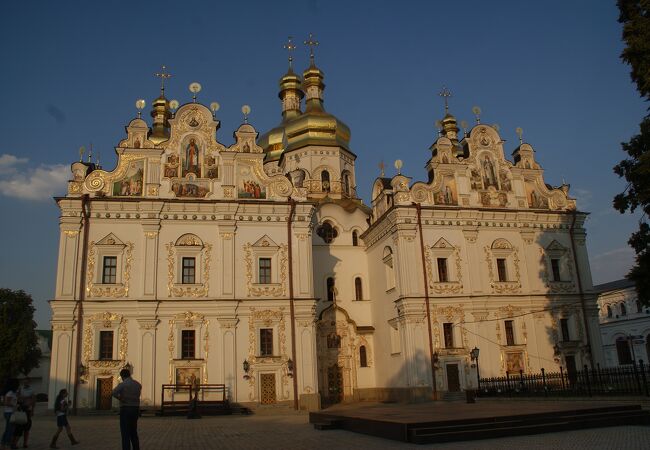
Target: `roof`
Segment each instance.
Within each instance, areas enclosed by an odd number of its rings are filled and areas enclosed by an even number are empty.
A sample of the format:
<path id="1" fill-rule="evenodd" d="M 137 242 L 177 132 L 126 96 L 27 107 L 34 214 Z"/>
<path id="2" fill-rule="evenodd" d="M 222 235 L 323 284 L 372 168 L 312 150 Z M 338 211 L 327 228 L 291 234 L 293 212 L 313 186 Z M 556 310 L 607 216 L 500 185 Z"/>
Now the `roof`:
<path id="1" fill-rule="evenodd" d="M 626 279 L 621 279 L 606 283 L 600 284 L 593 287 L 595 291 L 602 292 L 607 292 L 625 289 L 636 286 L 632 280 Z"/>

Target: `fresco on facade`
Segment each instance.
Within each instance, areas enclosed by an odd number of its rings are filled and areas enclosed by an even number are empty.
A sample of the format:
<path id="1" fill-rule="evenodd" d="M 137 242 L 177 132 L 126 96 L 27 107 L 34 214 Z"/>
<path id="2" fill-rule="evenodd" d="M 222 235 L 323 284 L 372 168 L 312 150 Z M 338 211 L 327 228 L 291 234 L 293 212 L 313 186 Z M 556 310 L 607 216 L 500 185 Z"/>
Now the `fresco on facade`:
<path id="1" fill-rule="evenodd" d="M 197 143 L 195 138 L 191 138 L 183 150 L 182 177 L 186 177 L 186 175 L 190 174 L 194 174 L 197 178 L 201 178 L 200 155 L 200 151 L 199 144 Z"/>
<path id="2" fill-rule="evenodd" d="M 266 199 L 266 188 L 251 172 L 250 168 L 246 167 L 241 167 L 239 171 L 238 198 L 247 199 Z"/>
<path id="3" fill-rule="evenodd" d="M 480 162 L 483 174 L 483 184 L 485 189 L 492 186 L 498 189 L 498 182 L 496 174 L 497 173 L 495 167 L 494 163 L 488 155 L 485 153 Z"/>
<path id="4" fill-rule="evenodd" d="M 204 169 L 205 177 L 211 179 L 218 178 L 218 168 L 216 158 L 213 156 L 206 156 L 204 160 Z"/>
<path id="5" fill-rule="evenodd" d="M 171 178 L 179 177 L 178 176 L 179 160 L 179 156 L 175 154 L 167 155 L 167 161 L 164 167 L 164 177 Z"/>
<path id="6" fill-rule="evenodd" d="M 506 353 L 506 368 L 507 372 L 512 373 L 517 373 L 521 370 L 525 370 L 523 359 L 523 355 L 520 351 L 516 353 Z"/>
<path id="7" fill-rule="evenodd" d="M 209 182 L 195 179 L 187 180 L 181 179 L 177 179 L 172 182 L 171 188 L 176 197 L 181 197 L 204 198 L 210 191 Z"/>
<path id="8" fill-rule="evenodd" d="M 443 185 L 438 193 L 435 194 L 435 203 L 445 205 L 456 205 L 457 203 L 456 184 L 454 178 L 444 178 Z"/>
<path id="9" fill-rule="evenodd" d="M 141 196 L 143 191 L 143 181 L 144 161 L 142 160 L 130 162 L 125 177 L 120 180 L 113 183 L 113 196 Z"/>
<path id="10" fill-rule="evenodd" d="M 201 369 L 198 367 L 183 367 L 181 368 L 176 368 L 176 384 L 198 385 L 200 382 Z"/>
<path id="11" fill-rule="evenodd" d="M 472 167 L 471 170 L 471 189 L 476 190 L 481 190 L 483 187 L 482 182 L 482 178 L 480 172 L 477 168 Z"/>
<path id="12" fill-rule="evenodd" d="M 527 194 L 529 206 L 530 208 L 541 209 L 548 209 L 549 207 L 548 203 L 548 199 L 539 194 L 531 183 L 526 183 Z"/>
<path id="13" fill-rule="evenodd" d="M 500 181 L 501 189 L 505 191 L 512 191 L 512 184 L 510 179 L 506 170 L 502 170 L 500 173 Z"/>

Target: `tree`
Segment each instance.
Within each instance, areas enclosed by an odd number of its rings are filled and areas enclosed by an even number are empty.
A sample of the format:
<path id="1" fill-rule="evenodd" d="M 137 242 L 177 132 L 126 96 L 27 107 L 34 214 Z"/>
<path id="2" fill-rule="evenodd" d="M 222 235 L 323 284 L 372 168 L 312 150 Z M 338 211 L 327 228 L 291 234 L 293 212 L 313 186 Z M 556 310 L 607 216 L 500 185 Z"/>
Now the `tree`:
<path id="1" fill-rule="evenodd" d="M 2 288 L 0 292 L 0 376 L 2 380 L 20 373 L 26 374 L 34 368 L 38 367 L 41 354 L 35 329 L 36 325 L 33 319 L 34 309 L 31 296 L 21 290 L 16 291 Z"/>
<path id="2" fill-rule="evenodd" d="M 639 225 L 639 230 L 633 233 L 628 242 L 636 254 L 636 263 L 626 277 L 635 282 L 640 301 L 646 305 L 650 305 L 650 226 L 647 221 L 650 210 L 650 115 L 646 115 L 641 122 L 639 134 L 632 137 L 629 142 L 622 143 L 622 148 L 629 156 L 614 167 L 614 172 L 628 182 L 625 190 L 614 198 L 614 206 L 620 213 L 633 212 L 640 208 L 643 212 Z M 620 57 L 631 67 L 631 76 L 642 98 L 650 101 L 650 0 L 617 0 L 620 13 L 619 22 L 623 24 L 623 39 L 626 45 Z"/>

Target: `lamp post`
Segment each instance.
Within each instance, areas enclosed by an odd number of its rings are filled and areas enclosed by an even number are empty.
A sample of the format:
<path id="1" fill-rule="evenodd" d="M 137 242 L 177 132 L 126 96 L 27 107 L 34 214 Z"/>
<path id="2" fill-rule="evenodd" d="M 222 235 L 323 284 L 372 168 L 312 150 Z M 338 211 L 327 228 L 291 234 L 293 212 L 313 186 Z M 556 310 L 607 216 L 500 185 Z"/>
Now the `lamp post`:
<path id="1" fill-rule="evenodd" d="M 438 352 L 434 352 L 432 356 L 432 379 L 434 400 L 437 400 L 437 387 L 436 374 L 437 364 L 439 360 L 439 356 Z"/>
<path id="2" fill-rule="evenodd" d="M 470 356 L 471 360 L 475 362 L 476 366 L 477 378 L 477 391 L 480 391 L 480 381 L 479 360 L 478 362 L 480 350 L 478 347 L 474 347 L 474 349 L 470 351 Z"/>

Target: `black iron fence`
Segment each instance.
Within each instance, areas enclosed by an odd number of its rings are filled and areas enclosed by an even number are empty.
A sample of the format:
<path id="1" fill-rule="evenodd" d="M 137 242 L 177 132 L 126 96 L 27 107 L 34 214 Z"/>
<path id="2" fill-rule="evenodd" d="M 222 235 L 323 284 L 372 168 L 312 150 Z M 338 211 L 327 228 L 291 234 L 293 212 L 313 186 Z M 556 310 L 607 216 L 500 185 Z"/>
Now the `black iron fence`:
<path id="1" fill-rule="evenodd" d="M 628 395 L 637 396 L 650 396 L 650 366 L 639 359 L 639 363 L 609 368 L 601 368 L 598 364 L 594 369 L 586 366 L 581 371 L 568 371 L 561 367 L 559 372 L 547 372 L 543 369 L 538 373 L 525 373 L 521 370 L 517 373 L 506 373 L 506 377 L 481 378 L 477 395 L 483 397 L 487 397 L 571 396 L 624 396 Z"/>

